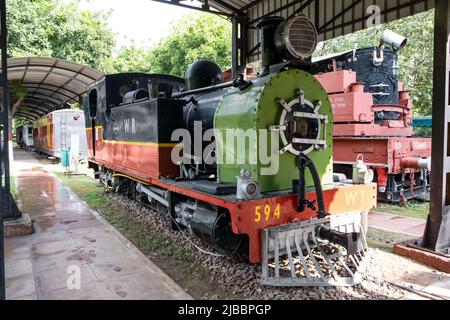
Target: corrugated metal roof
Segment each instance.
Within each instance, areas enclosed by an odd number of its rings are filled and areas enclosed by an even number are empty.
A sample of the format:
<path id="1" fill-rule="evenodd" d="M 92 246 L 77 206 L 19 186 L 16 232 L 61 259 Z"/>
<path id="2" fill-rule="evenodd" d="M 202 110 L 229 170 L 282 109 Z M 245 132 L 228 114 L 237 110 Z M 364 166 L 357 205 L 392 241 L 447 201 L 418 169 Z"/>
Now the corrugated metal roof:
<path id="1" fill-rule="evenodd" d="M 79 101 L 79 97 L 85 93 L 87 86 L 103 77 L 103 73 L 97 70 L 78 64 L 60 59 L 36 57 L 24 57 L 22 58 L 14 58 L 8 59 L 8 80 L 12 81 L 16 80 L 21 82 L 28 92 L 25 99 L 15 116 L 25 118 L 30 120 L 34 120 L 55 110 L 68 108 L 70 103 L 75 103 Z"/>
<path id="2" fill-rule="evenodd" d="M 208 0 L 196 1 L 160 0 L 152 0 L 175 5 L 192 6 L 199 10 L 206 10 L 205 4 L 226 15 L 247 16 L 249 22 L 248 43 L 248 51 L 255 52 L 251 60 L 255 60 L 259 58 L 257 50 L 251 50 L 258 45 L 260 37 L 259 32 L 255 27 L 258 21 L 265 16 L 277 15 L 287 18 L 296 14 L 303 13 L 315 23 L 320 35 L 320 41 L 333 38 L 367 28 L 374 13 L 374 4 L 379 9 L 381 24 L 392 21 L 434 8 L 434 0 Z M 203 9 L 199 4 L 203 4 Z"/>

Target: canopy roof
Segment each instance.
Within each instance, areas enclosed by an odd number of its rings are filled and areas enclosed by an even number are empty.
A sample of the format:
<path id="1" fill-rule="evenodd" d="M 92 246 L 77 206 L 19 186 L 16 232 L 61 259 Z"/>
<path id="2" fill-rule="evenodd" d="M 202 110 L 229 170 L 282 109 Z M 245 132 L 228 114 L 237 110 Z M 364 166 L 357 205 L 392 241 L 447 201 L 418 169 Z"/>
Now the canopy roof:
<path id="1" fill-rule="evenodd" d="M 287 18 L 297 14 L 302 13 L 314 22 L 320 34 L 320 40 L 326 40 L 364 29 L 369 27 L 376 9 L 380 14 L 380 22 L 384 23 L 392 21 L 434 8 L 435 0 L 307 0 L 208 0 L 194 1 L 166 0 L 152 0 L 159 2 L 191 8 L 198 10 L 222 14 L 228 16 L 246 17 L 248 23 L 247 42 L 250 61 L 259 59 L 257 49 L 260 39 L 256 25 L 263 17 L 275 15 Z"/>
<path id="2" fill-rule="evenodd" d="M 79 97 L 83 95 L 86 91 L 87 86 L 100 79 L 104 75 L 100 71 L 78 64 L 60 59 L 36 57 L 25 57 L 21 58 L 14 58 L 8 59 L 8 81 L 19 80 L 28 92 L 23 103 L 14 116 L 31 120 L 34 120 L 53 111 L 71 107 L 68 104 L 79 102 Z"/>

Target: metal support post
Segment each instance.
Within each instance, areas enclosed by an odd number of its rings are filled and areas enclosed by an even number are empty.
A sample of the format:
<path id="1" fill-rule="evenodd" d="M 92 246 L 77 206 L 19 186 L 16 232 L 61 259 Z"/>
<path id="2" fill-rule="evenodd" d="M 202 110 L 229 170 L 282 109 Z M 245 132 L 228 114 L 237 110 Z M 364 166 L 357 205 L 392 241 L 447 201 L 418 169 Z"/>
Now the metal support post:
<path id="1" fill-rule="evenodd" d="M 232 78 L 236 79 L 238 75 L 244 73 L 246 68 L 247 60 L 247 17 L 243 16 L 236 16 L 232 18 Z"/>
<path id="2" fill-rule="evenodd" d="M 448 0 L 435 0 L 435 23 L 434 56 L 433 105 L 433 130 L 432 153 L 431 201 L 430 213 L 428 219 L 422 245 L 426 248 L 442 254 L 450 254 L 449 250 L 450 246 L 450 146 L 449 142 L 450 128 L 450 98 L 449 94 L 450 86 L 450 3 Z"/>

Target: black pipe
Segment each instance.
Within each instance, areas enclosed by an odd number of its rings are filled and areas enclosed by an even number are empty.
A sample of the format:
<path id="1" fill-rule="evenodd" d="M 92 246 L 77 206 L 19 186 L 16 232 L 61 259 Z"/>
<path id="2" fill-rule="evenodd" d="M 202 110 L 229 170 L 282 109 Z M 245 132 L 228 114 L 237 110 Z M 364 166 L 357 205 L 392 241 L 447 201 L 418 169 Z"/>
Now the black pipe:
<path id="1" fill-rule="evenodd" d="M 300 156 L 299 161 L 299 199 L 298 210 L 299 212 L 303 212 L 305 211 L 308 204 L 308 200 L 306 200 L 306 179 L 305 175 L 306 165 L 307 159 L 306 161 L 305 157 Z"/>
<path id="2" fill-rule="evenodd" d="M 200 93 L 203 93 L 216 90 L 228 88 L 234 86 L 234 81 L 230 82 L 229 82 L 217 85 L 211 86 L 193 90 L 183 92 L 179 93 L 173 95 L 172 98 L 180 98 L 185 96 L 192 95 Z"/>
<path id="3" fill-rule="evenodd" d="M 277 28 L 285 19 L 277 16 L 273 16 L 262 19 L 257 25 L 258 29 L 262 30 L 261 49 L 262 60 L 262 64 L 263 68 L 261 72 L 261 77 L 269 74 L 270 70 L 270 66 L 283 62 L 283 58 L 280 54 L 275 43 L 275 33 Z"/>
<path id="4" fill-rule="evenodd" d="M 314 203 L 306 199 L 306 182 L 305 173 L 307 167 L 312 175 L 318 204 L 317 216 L 319 219 L 324 218 L 328 215 L 324 200 L 322 187 L 320 178 L 317 169 L 311 159 L 302 153 L 299 157 L 299 196 L 298 211 L 303 213 L 306 209 L 306 206 L 312 210 L 316 210 Z"/>

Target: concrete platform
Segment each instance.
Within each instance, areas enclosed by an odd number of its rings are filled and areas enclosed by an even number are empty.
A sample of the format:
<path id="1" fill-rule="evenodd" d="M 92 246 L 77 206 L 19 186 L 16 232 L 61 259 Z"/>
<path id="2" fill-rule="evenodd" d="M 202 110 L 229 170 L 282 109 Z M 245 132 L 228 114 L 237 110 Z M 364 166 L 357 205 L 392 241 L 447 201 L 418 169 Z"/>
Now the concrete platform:
<path id="1" fill-rule="evenodd" d="M 410 235 L 417 238 L 423 236 L 425 229 L 426 224 L 426 220 L 411 218 L 389 214 L 374 212 L 369 213 L 369 226 L 379 229 L 387 231 L 401 233 L 405 234 Z"/>
<path id="2" fill-rule="evenodd" d="M 76 196 L 38 162 L 31 153 L 15 150 L 15 161 L 13 165 L 19 208 L 25 212 L 29 213 L 34 222 L 35 233 L 28 236 L 5 239 L 6 277 L 6 291 L 7 299 L 22 299 L 26 300 L 43 299 L 54 300 L 121 299 L 192 299 L 187 293 L 118 232 Z"/>

